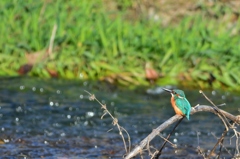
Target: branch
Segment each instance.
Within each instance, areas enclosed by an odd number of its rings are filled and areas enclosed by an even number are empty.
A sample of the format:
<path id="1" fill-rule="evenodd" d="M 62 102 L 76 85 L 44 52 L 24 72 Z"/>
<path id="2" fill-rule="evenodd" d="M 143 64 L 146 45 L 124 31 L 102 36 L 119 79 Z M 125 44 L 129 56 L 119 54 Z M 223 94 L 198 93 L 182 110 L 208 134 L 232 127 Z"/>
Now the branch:
<path id="1" fill-rule="evenodd" d="M 131 141 L 130 136 L 125 128 L 124 128 L 118 124 L 118 119 L 113 116 L 109 111 L 110 110 L 108 110 L 106 105 L 101 103 L 95 96 L 96 95 L 92 94 L 85 90 L 85 92 L 89 94 L 90 95 L 89 99 L 90 101 L 95 100 L 100 104 L 102 109 L 104 109 L 103 113 L 104 112 L 105 113 L 101 116 L 101 120 L 107 113 L 113 120 L 113 124 L 115 127 L 116 125 L 119 131 L 119 133 L 122 138 L 126 152 L 126 153 L 129 152 L 130 152 L 131 146 Z M 128 138 L 129 149 L 128 151 L 127 146 L 123 133 L 124 132 L 126 133 Z"/>
<path id="2" fill-rule="evenodd" d="M 181 122 L 184 118 L 181 118 L 177 123 L 173 129 L 167 137 L 162 146 L 159 150 L 156 156 L 155 155 L 155 159 L 158 159 L 159 158 L 161 154 L 163 149 L 168 141 L 168 140 L 177 127 Z"/>
<path id="3" fill-rule="evenodd" d="M 182 118 L 183 117 L 179 115 L 175 115 L 166 121 L 155 129 L 144 139 L 129 153 L 127 155 L 125 158 L 125 159 L 129 159 L 135 156 L 141 152 L 142 152 L 143 148 L 155 137 L 162 131 L 174 123 Z M 211 112 L 217 115 L 218 113 L 215 108 L 210 106 L 204 105 L 197 105 L 196 107 L 192 107 L 191 111 L 191 115 L 196 113 L 199 112 L 203 112 L 201 111 L 207 112 Z M 239 124 L 240 126 L 240 116 L 235 116 L 223 110 L 219 109 L 217 110 L 224 115 L 225 115 L 225 117 L 229 119 L 235 123 Z"/>

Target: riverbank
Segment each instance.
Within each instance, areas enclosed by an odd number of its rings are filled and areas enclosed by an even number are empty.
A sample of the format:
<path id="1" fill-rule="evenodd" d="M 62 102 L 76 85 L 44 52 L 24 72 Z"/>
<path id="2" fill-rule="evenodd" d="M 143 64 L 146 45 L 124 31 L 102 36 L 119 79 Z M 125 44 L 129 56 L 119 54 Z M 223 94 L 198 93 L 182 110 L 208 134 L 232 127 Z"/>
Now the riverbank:
<path id="1" fill-rule="evenodd" d="M 239 12 L 236 8 L 239 3 L 215 2 L 194 2 L 174 4 L 168 3 L 158 4 L 150 3 L 136 3 L 126 0 L 121 3 L 98 0 L 94 1 L 83 1 L 79 4 L 75 1 L 28 1 L 0 2 L 2 10 L 0 16 L 2 20 L 0 32 L 2 36 L 0 43 L 0 76 L 17 76 L 25 74 L 45 78 L 59 78 L 89 80 L 105 80 L 111 83 L 121 84 L 125 86 L 148 85 L 152 83 L 163 85 L 169 84 L 189 87 L 223 89 L 234 91 L 240 91 L 240 74 L 239 70 L 240 64 L 240 27 Z M 148 71 L 153 72 L 152 76 L 146 76 Z"/>

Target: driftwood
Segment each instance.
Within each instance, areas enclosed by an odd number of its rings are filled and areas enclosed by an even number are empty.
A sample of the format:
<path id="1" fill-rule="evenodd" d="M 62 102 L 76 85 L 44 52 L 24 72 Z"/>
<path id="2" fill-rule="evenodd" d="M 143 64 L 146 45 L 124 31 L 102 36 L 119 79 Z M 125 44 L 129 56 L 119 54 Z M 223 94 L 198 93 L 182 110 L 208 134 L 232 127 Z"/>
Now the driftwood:
<path id="1" fill-rule="evenodd" d="M 184 118 L 183 117 L 179 115 L 175 115 L 159 126 L 155 129 L 144 139 L 130 152 L 126 155 L 125 159 L 129 159 L 137 155 L 143 151 L 144 147 L 148 145 L 150 141 L 158 135 L 159 135 L 159 133 L 174 123 L 182 118 Z M 218 115 L 219 110 L 221 114 L 222 114 L 228 119 L 234 123 L 240 125 L 240 115 L 236 116 L 233 115 L 225 111 L 220 109 L 216 110 L 216 108 L 210 106 L 204 105 L 196 105 L 198 106 L 192 107 L 191 114 L 195 114 L 195 113 L 204 111 L 205 112 L 211 112 L 217 115 Z"/>

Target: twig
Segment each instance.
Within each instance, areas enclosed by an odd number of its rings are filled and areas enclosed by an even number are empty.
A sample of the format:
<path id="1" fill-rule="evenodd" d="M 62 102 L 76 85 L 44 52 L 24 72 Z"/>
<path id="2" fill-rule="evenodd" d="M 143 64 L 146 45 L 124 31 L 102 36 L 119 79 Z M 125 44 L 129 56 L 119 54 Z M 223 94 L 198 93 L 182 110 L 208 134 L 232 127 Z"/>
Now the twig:
<path id="1" fill-rule="evenodd" d="M 151 159 L 153 159 L 153 158 L 158 151 L 155 147 L 151 146 L 150 146 L 149 142 L 146 147 L 146 148 L 148 151 L 149 156 L 151 156 Z M 151 152 L 151 149 L 154 149 L 154 153 Z"/>
<path id="2" fill-rule="evenodd" d="M 202 90 L 198 91 L 211 103 L 216 110 L 220 119 L 221 119 L 224 124 L 227 131 L 229 130 L 229 127 L 228 126 L 232 127 L 231 126 L 231 125 L 223 114 L 220 112 L 218 107 L 206 96 Z"/>
<path id="3" fill-rule="evenodd" d="M 231 139 L 234 137 L 236 137 L 236 142 L 235 143 L 236 147 L 235 151 L 235 155 L 240 155 L 239 146 L 240 145 L 239 142 L 240 132 L 236 131 L 236 129 L 234 129 L 233 128 L 234 134 L 230 139 L 230 145 L 231 143 Z M 235 125 L 235 124 L 236 123 L 232 124 Z"/>
<path id="4" fill-rule="evenodd" d="M 176 115 L 172 117 L 166 121 L 158 127 L 151 132 L 146 138 L 141 141 L 139 145 L 134 148 L 125 158 L 125 159 L 129 159 L 135 156 L 139 153 L 142 152 L 143 149 L 148 143 L 149 142 L 162 131 L 168 127 L 172 124 L 181 119 L 183 117 L 179 115 Z"/>
<path id="5" fill-rule="evenodd" d="M 220 147 L 219 152 L 220 150 L 218 157 L 218 159 L 220 159 L 221 151 L 222 153 L 222 148 L 225 148 L 226 151 L 232 156 L 231 152 L 226 148 L 224 146 L 223 144 L 224 140 L 225 139 L 223 139 L 220 144 Z M 234 132 L 235 129 L 234 124 L 236 124 L 231 121 L 230 124 L 232 124 L 231 127 L 233 130 Z M 226 130 L 226 129 L 225 128 L 225 130 Z"/>
<path id="6" fill-rule="evenodd" d="M 199 136 L 199 132 L 197 132 L 197 137 L 198 145 L 197 149 L 200 155 L 201 154 L 202 155 L 204 159 L 206 159 L 205 153 L 203 153 L 200 147 Z"/>
<path id="7" fill-rule="evenodd" d="M 224 139 L 224 137 L 220 143 L 220 146 L 218 155 L 218 159 L 220 159 L 220 158 L 222 151 Z"/>
<path id="8" fill-rule="evenodd" d="M 225 136 L 228 131 L 225 127 L 225 129 L 224 132 L 221 137 L 217 142 L 210 152 L 208 156 L 207 155 L 207 159 L 209 159 L 210 158 L 217 147 L 223 140 Z M 220 150 L 220 152 L 221 152 L 221 151 Z M 219 155 L 220 157 L 220 154 Z"/>
<path id="9" fill-rule="evenodd" d="M 172 143 L 172 142 L 168 140 L 161 135 L 159 135 L 162 139 L 170 144 L 173 148 L 177 148 L 177 145 Z"/>
<path id="10" fill-rule="evenodd" d="M 202 155 L 204 159 L 206 159 L 205 154 L 206 153 L 203 153 L 199 145 L 197 148 L 197 149 L 200 155 L 201 154 Z"/>
<path id="11" fill-rule="evenodd" d="M 162 151 L 166 144 L 168 140 L 172 134 L 175 130 L 178 125 L 180 124 L 184 117 L 182 117 L 177 123 L 174 127 L 173 129 L 167 137 L 163 144 L 159 150 L 156 156 L 155 155 L 155 159 L 158 159 L 160 156 L 162 152 Z"/>
<path id="12" fill-rule="evenodd" d="M 116 126 L 117 126 L 119 133 L 123 141 L 126 153 L 130 152 L 131 146 L 131 141 L 129 133 L 125 130 L 127 129 L 125 129 L 118 124 L 118 119 L 113 116 L 108 110 L 106 105 L 101 103 L 95 96 L 96 95 L 92 94 L 85 90 L 85 92 L 86 92 L 90 95 L 89 100 L 93 101 L 94 100 L 95 100 L 100 104 L 102 109 L 104 109 L 103 113 L 104 112 L 105 113 L 101 116 L 101 120 L 107 113 L 113 120 L 113 125 Z M 123 131 L 127 134 L 128 138 L 128 141 L 129 149 L 127 149 L 127 145 L 124 137 L 122 131 Z"/>
<path id="13" fill-rule="evenodd" d="M 172 117 L 165 122 L 163 123 L 155 129 L 144 139 L 129 153 L 127 155 L 125 158 L 125 159 L 129 159 L 135 156 L 140 153 L 147 144 L 149 142 L 162 131 L 168 127 L 172 124 L 181 119 L 183 117 L 179 115 L 176 115 Z M 206 112 L 211 112 L 215 114 L 216 114 L 216 109 L 210 106 L 204 105 L 198 105 L 198 106 L 191 109 L 191 115 L 196 113 L 199 112 L 205 111 Z M 240 121 L 238 116 L 235 116 L 223 110 L 219 109 L 217 110 L 225 116 L 225 117 L 238 124 L 240 124 Z"/>
<path id="14" fill-rule="evenodd" d="M 146 138 L 141 141 L 139 145 L 134 148 L 131 152 L 127 152 L 130 151 L 131 147 L 130 137 L 127 131 L 122 127 L 118 124 L 118 120 L 109 112 L 106 106 L 107 105 L 102 104 L 94 95 L 86 91 L 90 96 L 89 99 L 92 100 L 96 100 L 102 107 L 104 113 L 101 118 L 103 118 L 107 113 L 113 120 L 113 125 L 117 126 L 119 133 L 122 138 L 126 152 L 129 153 L 126 155 L 125 159 L 129 159 L 137 155 L 138 154 L 143 154 L 141 153 L 147 149 L 143 148 L 146 146 L 149 151 L 151 146 L 149 144 L 153 138 L 160 134 L 161 130 L 162 131 L 174 123 L 178 121 L 183 119 L 183 117 L 179 115 L 176 115 L 172 117 L 152 131 Z M 215 105 L 214 107 L 205 105 L 197 105 L 197 106 L 191 108 L 191 115 L 201 111 L 210 112 L 211 112 L 217 115 L 220 119 L 224 121 L 226 120 L 227 122 L 230 126 L 225 125 L 226 130 L 228 130 L 228 128 L 234 129 L 233 130 L 237 139 L 236 140 L 236 147 L 235 156 L 239 156 L 238 144 L 240 133 L 236 131 L 236 127 L 233 126 L 236 124 L 240 125 L 240 116 L 235 116 L 225 111 L 220 109 Z M 128 137 L 129 149 L 128 151 L 125 139 L 122 132 L 124 130 Z M 218 141 L 217 145 L 222 142 L 225 135 L 227 131 L 226 131 L 225 131 L 222 136 Z M 201 150 L 199 146 L 198 145 L 198 149 L 201 154 L 203 154 L 204 159 L 205 157 L 204 153 Z M 164 144 L 160 150 L 159 152 L 161 153 L 162 149 L 168 140 L 168 136 Z M 232 125 L 228 122 L 228 118 L 233 123 Z M 153 155 L 157 153 L 157 151 L 155 151 Z M 212 151 L 214 151 L 216 146 L 215 146 Z M 154 156 L 150 157 L 153 158 Z M 209 155 L 210 156 L 211 152 Z M 141 158 L 143 157 L 142 155 Z"/>
<path id="15" fill-rule="evenodd" d="M 215 150 L 217 146 L 218 145 L 220 144 L 220 151 L 218 157 L 219 159 L 220 157 L 220 156 L 222 149 L 223 144 L 221 144 L 219 143 L 223 143 L 224 138 L 226 134 L 229 130 L 229 127 L 233 127 L 232 126 L 229 122 L 225 115 L 220 112 L 218 106 L 217 106 L 205 95 L 203 91 L 200 90 L 199 92 L 211 103 L 216 110 L 217 112 L 217 114 L 222 121 L 225 127 L 224 133 L 223 133 L 221 137 L 210 152 L 207 158 L 210 158 Z"/>
<path id="16" fill-rule="evenodd" d="M 130 152 L 131 148 L 131 139 L 129 134 L 125 128 L 121 127 L 122 130 L 125 130 L 123 131 L 127 134 L 128 142 L 129 147 L 128 145 L 129 149 L 129 150 L 125 152 Z"/>

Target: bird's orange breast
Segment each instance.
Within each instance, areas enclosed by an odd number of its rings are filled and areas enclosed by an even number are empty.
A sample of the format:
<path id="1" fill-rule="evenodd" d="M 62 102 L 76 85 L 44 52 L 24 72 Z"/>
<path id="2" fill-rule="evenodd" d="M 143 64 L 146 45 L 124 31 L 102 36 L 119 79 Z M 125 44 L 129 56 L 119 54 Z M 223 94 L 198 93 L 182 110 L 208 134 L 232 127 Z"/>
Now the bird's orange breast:
<path id="1" fill-rule="evenodd" d="M 176 114 L 183 115 L 184 115 L 181 110 L 177 107 L 175 102 L 174 97 L 171 97 L 171 103 L 174 110 Z"/>

